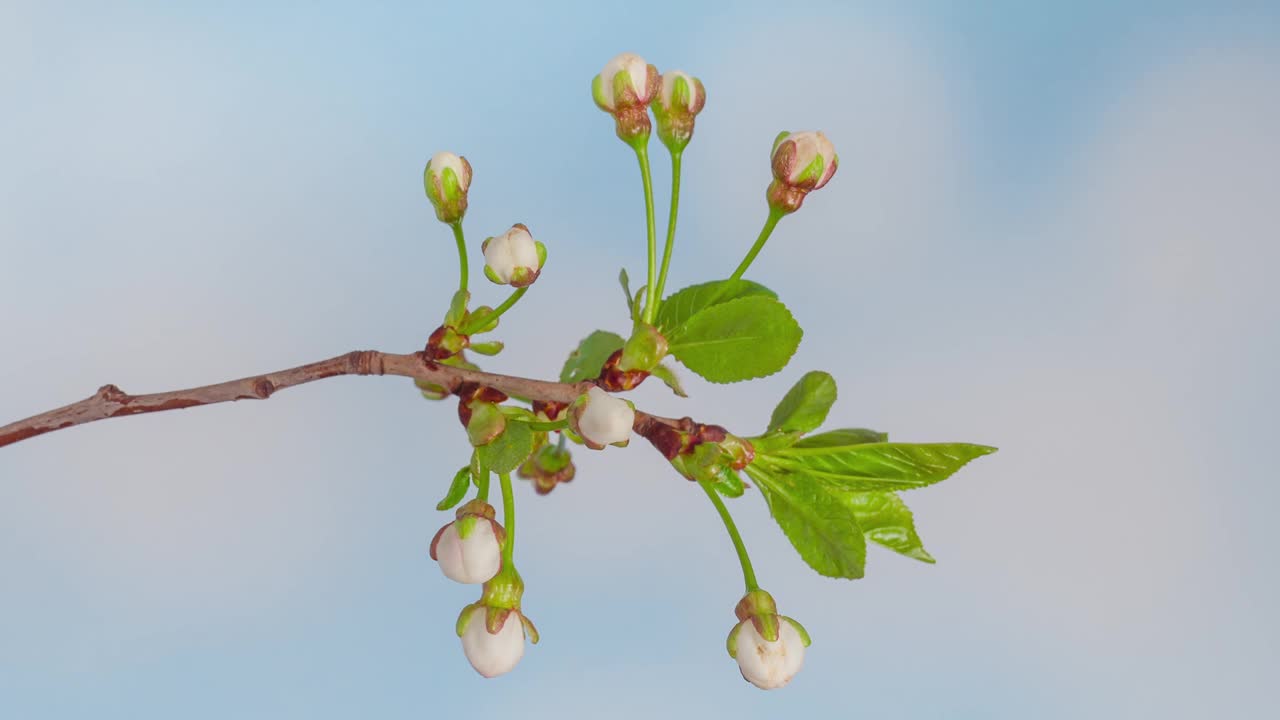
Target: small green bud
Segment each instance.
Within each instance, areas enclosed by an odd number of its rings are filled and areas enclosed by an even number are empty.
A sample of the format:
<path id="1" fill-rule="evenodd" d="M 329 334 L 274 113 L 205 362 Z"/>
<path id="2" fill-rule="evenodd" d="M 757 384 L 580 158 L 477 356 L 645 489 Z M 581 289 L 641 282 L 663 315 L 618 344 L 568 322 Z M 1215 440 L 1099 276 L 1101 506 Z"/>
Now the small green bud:
<path id="1" fill-rule="evenodd" d="M 637 370 L 651 372 L 667 354 L 669 341 L 654 327 L 644 323 L 636 323 L 630 338 L 626 341 L 617 368 L 623 372 Z"/>

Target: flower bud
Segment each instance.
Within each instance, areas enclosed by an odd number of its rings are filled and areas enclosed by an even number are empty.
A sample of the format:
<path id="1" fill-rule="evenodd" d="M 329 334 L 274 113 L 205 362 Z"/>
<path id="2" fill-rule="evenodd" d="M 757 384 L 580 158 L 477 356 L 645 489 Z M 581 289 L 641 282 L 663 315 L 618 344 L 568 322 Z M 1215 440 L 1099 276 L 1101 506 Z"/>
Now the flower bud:
<path id="1" fill-rule="evenodd" d="M 599 75 L 595 76 L 592 83 L 592 96 L 599 108 L 615 117 L 617 137 L 630 144 L 636 145 L 646 143 L 652 129 L 648 113 L 648 105 L 660 88 L 661 80 L 657 69 L 638 55 L 631 53 L 622 53 L 609 61 Z"/>
<path id="2" fill-rule="evenodd" d="M 624 447 L 628 444 L 635 418 L 635 408 L 630 402 L 613 396 L 598 387 L 591 387 L 587 392 L 577 398 L 570 408 L 570 427 L 580 436 L 589 448 L 598 450 L 609 444 Z"/>
<path id="3" fill-rule="evenodd" d="M 459 583 L 474 584 L 487 582 L 497 574 L 501 567 L 501 546 L 505 539 L 505 531 L 496 521 L 494 508 L 481 500 L 473 500 L 456 510 L 456 520 L 442 527 L 433 538 L 430 548 L 430 557 L 438 562 L 445 576 Z"/>
<path id="4" fill-rule="evenodd" d="M 806 647 L 810 644 L 809 635 L 796 620 L 776 614 L 776 606 L 771 596 L 763 590 L 755 590 L 748 593 L 734 610 L 740 621 L 729 634 L 727 644 L 729 655 L 736 659 L 744 679 L 762 689 L 775 689 L 785 686 L 801 668 Z"/>
<path id="5" fill-rule="evenodd" d="M 467 208 L 467 195 L 472 176 L 472 169 L 466 158 L 447 152 L 438 152 L 430 159 L 424 171 L 424 182 L 426 193 L 434 208 L 438 219 L 448 225 L 462 220 Z"/>
<path id="6" fill-rule="evenodd" d="M 517 223 L 509 230 L 499 236 L 487 238 L 481 246 L 486 262 L 484 271 L 487 278 L 497 284 L 508 284 L 518 288 L 528 286 L 536 280 L 546 259 L 546 248 L 541 242 L 535 241 L 525 225 Z"/>
<path id="7" fill-rule="evenodd" d="M 767 194 L 770 207 L 788 213 L 798 210 L 808 192 L 822 188 L 836 172 L 838 161 L 833 145 L 822 132 L 780 133 L 774 143 L 772 153 L 772 168 L 774 179 L 770 185 Z"/>
<path id="8" fill-rule="evenodd" d="M 571 482 L 577 473 L 569 450 L 545 442 L 541 447 L 534 451 L 518 469 L 518 475 L 533 482 L 535 490 L 540 496 L 550 493 L 557 484 Z"/>
<path id="9" fill-rule="evenodd" d="M 695 116 L 704 108 L 706 96 L 705 90 L 700 80 L 679 70 L 662 73 L 660 89 L 652 105 L 658 128 L 658 134 L 663 143 L 674 153 L 680 152 L 689 142 L 693 133 Z"/>
<path id="10" fill-rule="evenodd" d="M 478 673 L 488 679 L 511 671 L 523 656 L 526 636 L 536 643 L 536 630 L 528 619 L 517 609 L 496 608 L 478 603 L 465 607 L 456 625 L 465 655 L 472 666 Z"/>

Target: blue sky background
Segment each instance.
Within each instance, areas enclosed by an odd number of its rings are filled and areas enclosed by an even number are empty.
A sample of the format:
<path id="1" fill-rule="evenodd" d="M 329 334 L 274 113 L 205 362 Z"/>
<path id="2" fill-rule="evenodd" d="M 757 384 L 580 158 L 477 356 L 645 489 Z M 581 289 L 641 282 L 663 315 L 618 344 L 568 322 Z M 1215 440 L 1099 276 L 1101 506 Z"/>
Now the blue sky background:
<path id="1" fill-rule="evenodd" d="M 768 147 L 777 130 L 823 128 L 843 161 L 835 180 L 783 223 L 750 275 L 776 289 L 808 330 L 787 370 L 753 385 L 713 386 L 690 379 L 689 402 L 644 386 L 635 400 L 653 411 L 717 419 L 744 435 L 762 428 L 776 399 L 808 368 L 831 370 L 842 389 L 831 425 L 878 427 L 905 441 L 969 440 L 1002 447 L 945 484 L 907 495 L 936 567 L 872 549 L 866 580 L 833 582 L 813 575 L 785 542 L 755 492 L 733 503 L 765 586 L 815 637 L 803 671 L 787 690 L 764 694 L 744 683 L 723 648 L 741 583 L 729 544 L 703 497 L 645 445 L 578 456 L 579 480 L 544 499 L 518 487 L 525 607 L 544 635 L 512 675 L 485 682 L 466 665 L 453 632 L 454 617 L 478 593 L 445 580 L 427 557 L 428 540 L 447 518 L 433 507 L 467 453 L 451 407 L 426 404 L 403 379 L 339 378 L 271 399 L 95 424 L 0 449 L 0 715 L 7 717 L 433 717 L 473 706 L 518 717 L 779 717 L 802 713 L 911 718 L 1215 717 L 1266 714 L 1280 657 L 1274 452 L 1280 312 L 1274 289 L 1280 166 L 1280 12 L 1266 3 L 884 3 L 566 4 L 4 3 L 0 16 L 0 422 L 80 399 L 108 381 L 134 393 L 186 387 L 294 365 L 359 348 L 412 351 L 437 323 L 455 278 L 451 240 L 421 195 L 421 166 L 438 149 L 466 154 L 476 171 L 467 225 L 473 244 L 521 220 L 551 249 L 547 270 L 501 331 L 509 351 L 486 367 L 550 377 L 577 340 L 595 328 L 626 329 L 615 272 L 643 270 L 641 202 L 633 160 L 589 98 L 588 79 L 623 49 L 703 78 L 710 98 L 688 153 L 673 288 L 729 273 L 763 221 Z M 660 199 L 666 192 L 666 158 L 655 148 Z M 504 296 L 481 283 L 481 302 Z"/>

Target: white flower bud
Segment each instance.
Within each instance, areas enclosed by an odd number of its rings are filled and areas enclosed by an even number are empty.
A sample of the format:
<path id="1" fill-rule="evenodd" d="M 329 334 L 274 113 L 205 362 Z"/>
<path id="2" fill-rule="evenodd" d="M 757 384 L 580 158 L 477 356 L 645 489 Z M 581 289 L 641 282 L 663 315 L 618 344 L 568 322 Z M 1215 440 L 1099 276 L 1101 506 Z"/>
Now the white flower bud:
<path id="1" fill-rule="evenodd" d="M 610 60 L 599 74 L 599 88 L 595 95 L 597 103 L 605 112 L 612 112 L 617 109 L 620 101 L 630 100 L 630 98 L 619 97 L 617 93 L 618 83 L 617 76 L 623 74 L 622 87 L 635 94 L 634 101 L 641 105 L 647 105 L 652 98 L 654 87 L 649 84 L 649 64 L 640 56 L 633 53 L 622 53 Z"/>
<path id="2" fill-rule="evenodd" d="M 501 565 L 501 546 L 490 523 L 478 519 L 465 539 L 459 536 L 457 521 L 445 527 L 435 547 L 435 556 L 445 577 L 460 583 L 477 584 L 486 582 L 497 573 Z"/>
<path id="3" fill-rule="evenodd" d="M 447 223 L 453 223 L 462 219 L 467 209 L 467 195 L 472 176 L 472 168 L 465 158 L 449 152 L 438 152 L 429 161 L 424 171 L 424 183 L 427 195 L 433 206 L 440 221 Z"/>
<path id="4" fill-rule="evenodd" d="M 514 287 L 524 287 L 531 284 L 536 280 L 546 256 L 545 246 L 534 240 L 527 227 L 522 224 L 517 224 L 501 235 L 486 239 L 482 245 L 482 250 L 486 261 L 485 274 L 492 281 L 499 284 L 508 284 Z"/>
<path id="5" fill-rule="evenodd" d="M 634 408 L 628 401 L 615 397 L 598 387 L 591 387 L 588 392 L 578 398 L 570 410 L 570 419 L 572 427 L 583 439 L 588 446 L 594 449 L 600 449 L 609 444 L 624 446 L 628 443 L 635 418 Z"/>
<path id="6" fill-rule="evenodd" d="M 752 620 L 748 618 L 740 623 L 735 631 L 734 643 L 735 657 L 745 680 L 762 689 L 774 689 L 784 687 L 802 667 L 805 649 L 805 640 L 790 620 L 782 619 L 779 623 L 777 640 L 770 642 L 757 631 Z"/>
<path id="7" fill-rule="evenodd" d="M 525 649 L 525 629 L 519 610 L 510 610 L 503 619 L 501 626 L 496 633 L 490 633 L 486 623 L 488 609 L 481 605 L 472 606 L 469 615 L 463 621 L 465 628 L 461 634 L 461 641 L 464 653 L 472 666 L 478 673 L 487 678 L 499 676 L 512 670 L 522 657 Z"/>
<path id="8" fill-rule="evenodd" d="M 829 181 L 837 169 L 838 159 L 833 144 L 820 130 L 796 133 L 781 133 L 775 141 L 772 154 L 774 175 L 780 181 L 790 186 L 807 190 L 819 189 Z"/>

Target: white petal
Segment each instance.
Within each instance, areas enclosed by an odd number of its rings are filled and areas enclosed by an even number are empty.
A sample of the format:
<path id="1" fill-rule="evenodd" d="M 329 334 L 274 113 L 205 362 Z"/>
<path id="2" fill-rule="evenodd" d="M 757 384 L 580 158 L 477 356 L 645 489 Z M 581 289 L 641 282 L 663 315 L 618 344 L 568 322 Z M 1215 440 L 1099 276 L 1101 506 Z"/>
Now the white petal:
<path id="1" fill-rule="evenodd" d="M 481 519 L 477 521 L 470 534 L 464 539 L 459 537 L 455 523 L 450 524 L 441 535 L 436 547 L 437 558 L 442 571 L 446 577 L 460 583 L 473 584 L 486 582 L 499 572 L 501 561 L 501 549 L 494 532 L 492 525 L 489 521 Z"/>
<path id="2" fill-rule="evenodd" d="M 524 268 L 537 271 L 539 264 L 536 243 L 531 235 L 525 228 L 514 227 L 504 233 L 491 239 L 485 248 L 484 253 L 487 266 L 504 282 L 510 282 L 517 268 Z"/>
<path id="3" fill-rule="evenodd" d="M 758 633 L 750 620 L 741 622 L 736 639 L 736 658 L 745 679 L 763 689 L 775 689 L 785 686 L 801 668 L 805 649 L 803 641 L 797 630 L 789 622 L 781 621 L 778 640 L 770 643 Z"/>
<path id="4" fill-rule="evenodd" d="M 483 676 L 491 678 L 508 672 L 515 667 L 523 655 L 525 644 L 524 630 L 518 611 L 514 611 L 508 614 L 502 627 L 497 634 L 490 634 L 486 627 L 486 609 L 478 606 L 473 611 L 466 629 L 461 638 L 464 653 L 474 669 Z"/>
<path id="5" fill-rule="evenodd" d="M 427 164 L 433 173 L 440 174 L 447 168 L 453 169 L 460 187 L 464 192 L 468 189 L 470 177 L 466 171 L 461 157 L 451 152 L 437 152 Z"/>
<path id="6" fill-rule="evenodd" d="M 578 429 L 586 438 L 599 445 L 606 445 L 627 440 L 630 436 L 634 422 L 634 411 L 627 402 L 611 395 L 598 387 L 593 387 L 588 390 L 588 401 L 586 406 L 578 420 Z"/>
<path id="7" fill-rule="evenodd" d="M 614 90 L 614 77 L 621 72 L 628 72 L 628 80 L 630 85 L 642 102 L 646 101 L 648 63 L 641 57 L 633 53 L 623 53 L 616 56 L 607 63 L 601 73 L 602 89 L 606 107 L 613 109 L 615 105 Z"/>

